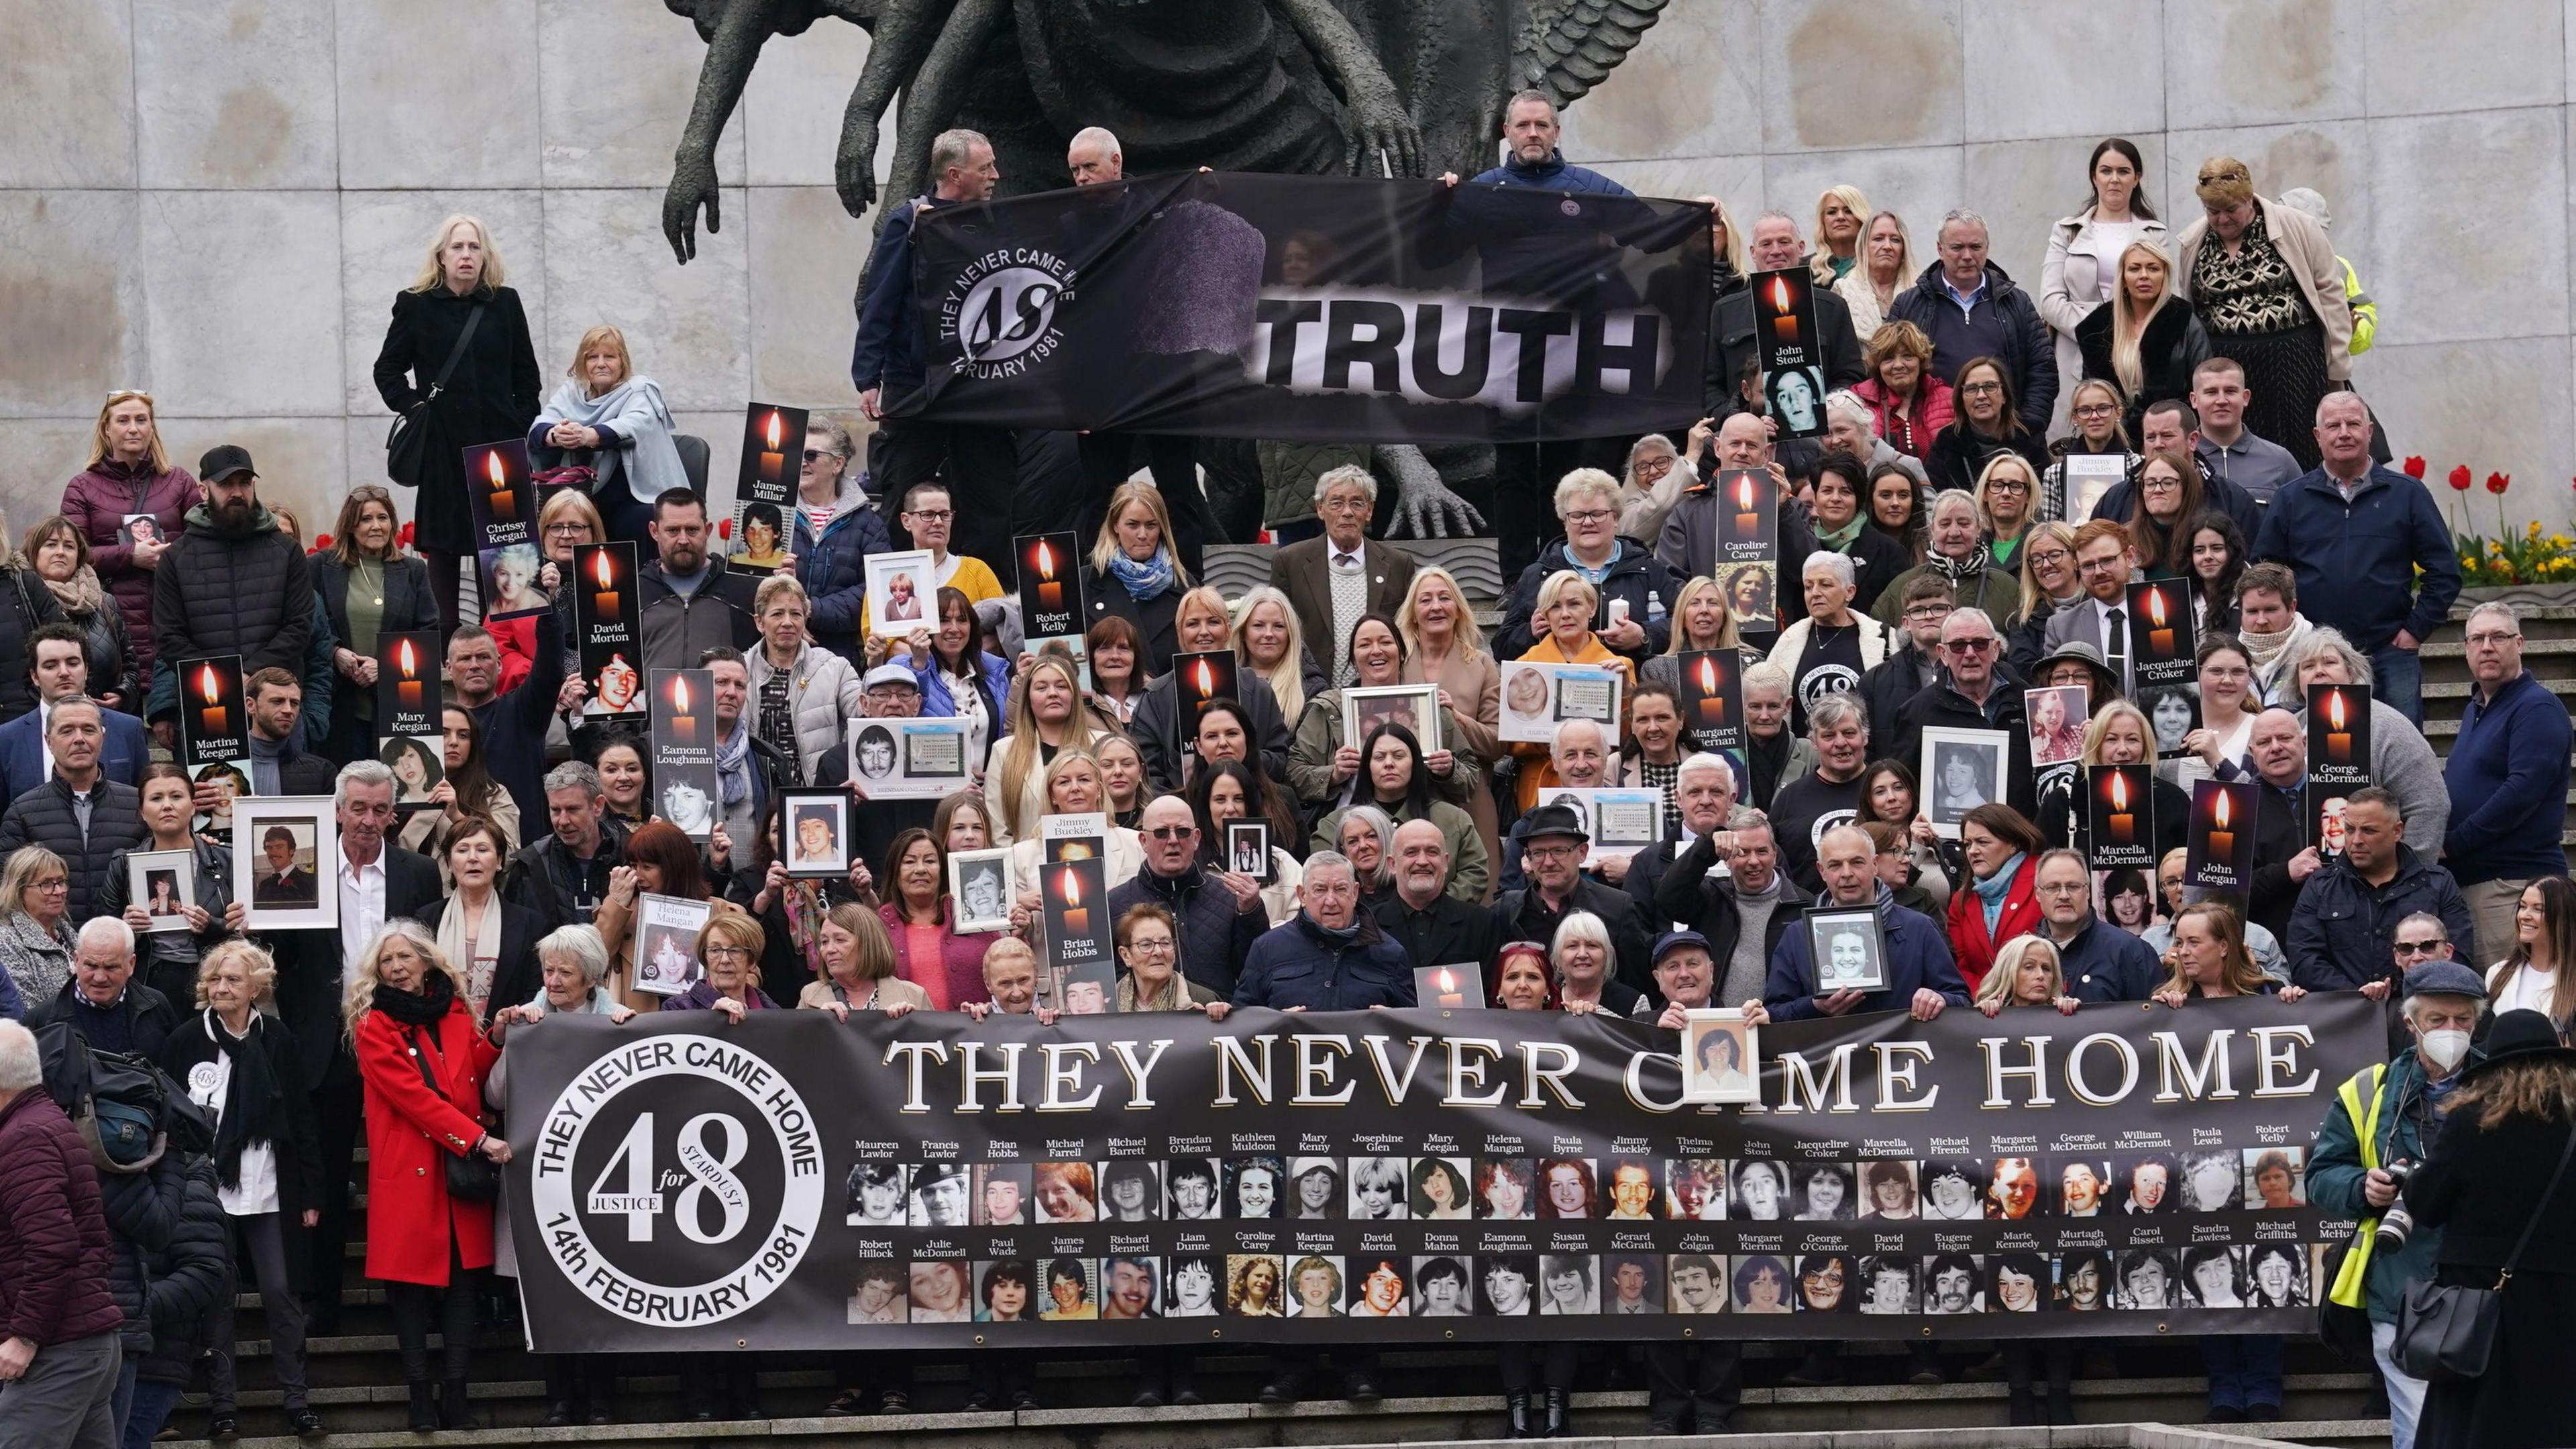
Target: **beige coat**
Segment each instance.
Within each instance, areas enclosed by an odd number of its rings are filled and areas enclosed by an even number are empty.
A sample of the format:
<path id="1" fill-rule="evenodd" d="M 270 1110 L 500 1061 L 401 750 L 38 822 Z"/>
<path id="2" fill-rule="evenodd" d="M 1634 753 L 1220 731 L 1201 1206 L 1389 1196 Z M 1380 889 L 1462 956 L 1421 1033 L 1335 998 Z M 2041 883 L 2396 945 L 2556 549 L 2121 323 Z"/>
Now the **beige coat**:
<path id="1" fill-rule="evenodd" d="M 1451 702 L 1450 722 L 1455 725 L 1456 737 L 1447 743 L 1462 758 L 1472 754 L 1481 773 L 1489 780 L 1496 763 L 1504 752 L 1499 739 L 1499 665 L 1489 651 L 1470 656 L 1453 649 L 1433 682 L 1448 690 Z M 1474 821 L 1488 862 L 1500 861 L 1500 835 L 1498 810 L 1490 787 L 1471 790 L 1465 805 Z M 1409 683 L 1427 680 L 1418 658 L 1408 657 L 1401 677 Z M 1680 477 L 1686 470 L 1677 466 L 1667 478 Z"/>
<path id="2" fill-rule="evenodd" d="M 875 982 L 875 1000 L 871 1007 L 863 1008 L 867 993 L 855 993 L 861 1000 L 850 1003 L 852 1009 L 884 1009 L 896 1005 L 904 1005 L 916 1010 L 930 1010 L 931 1002 L 926 990 L 916 983 L 890 976 Z M 814 981 L 802 987 L 794 1004 L 797 1008 L 828 1009 L 838 1001 L 830 981 Z"/>
<path id="3" fill-rule="evenodd" d="M 2352 366 L 2349 352 L 2353 318 L 2345 292 L 2343 269 L 2322 226 L 2304 213 L 2259 196 L 2255 199 L 2272 241 L 2290 267 L 2300 289 L 2323 325 L 2328 377 L 2335 381 L 2349 381 Z M 2206 216 L 2185 228 L 2178 243 L 2176 290 L 2188 298 L 2197 253 L 2208 235 Z"/>
<path id="4" fill-rule="evenodd" d="M 2092 206 L 2082 212 L 2058 220 L 2052 228 L 2038 296 L 2039 313 L 2055 337 L 2055 358 L 2060 375 L 2059 414 L 2062 421 L 2073 388 L 2083 377 L 2082 355 L 2074 337 L 2075 325 L 2102 303 L 2102 273 L 2117 266 L 2117 257 L 2101 254 L 2106 243 L 2095 234 Z M 2138 217 L 2136 239 L 2151 241 L 2171 255 L 2173 242 L 2165 222 Z"/>

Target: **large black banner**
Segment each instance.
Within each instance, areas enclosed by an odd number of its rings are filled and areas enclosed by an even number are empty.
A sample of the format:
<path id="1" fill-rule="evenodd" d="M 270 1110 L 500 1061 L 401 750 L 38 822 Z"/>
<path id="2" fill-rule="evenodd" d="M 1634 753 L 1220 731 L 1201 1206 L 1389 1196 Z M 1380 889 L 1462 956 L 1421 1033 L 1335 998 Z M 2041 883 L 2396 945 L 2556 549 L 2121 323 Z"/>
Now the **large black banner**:
<path id="1" fill-rule="evenodd" d="M 945 209 L 921 217 L 914 233 L 917 310 L 928 381 L 897 413 L 1004 426 L 1353 441 L 1468 441 L 1623 435 L 1682 427 L 1701 414 L 1710 284 L 1708 209 L 1693 203 L 1440 182 L 1202 173 L 1159 176 Z"/>
<path id="2" fill-rule="evenodd" d="M 1194 1340 L 1347 1341 L 1361 1317 L 1371 1338 L 1976 1337 L 2307 1331 L 2324 1248 L 2354 1231 L 2304 1205 L 2311 1138 L 2341 1080 L 2383 1054 L 2380 1008 L 2343 995 L 2153 1007 L 1869 1017 L 1764 1028 L 1759 1107 L 1682 1105 L 1676 1035 L 1607 1016 L 1460 1010 L 1071 1017 L 1044 1028 L 1030 1018 L 770 1012 L 729 1027 L 710 1012 L 648 1016 L 624 1026 L 564 1015 L 512 1033 L 509 1210 L 535 1349 L 1035 1347 Z"/>

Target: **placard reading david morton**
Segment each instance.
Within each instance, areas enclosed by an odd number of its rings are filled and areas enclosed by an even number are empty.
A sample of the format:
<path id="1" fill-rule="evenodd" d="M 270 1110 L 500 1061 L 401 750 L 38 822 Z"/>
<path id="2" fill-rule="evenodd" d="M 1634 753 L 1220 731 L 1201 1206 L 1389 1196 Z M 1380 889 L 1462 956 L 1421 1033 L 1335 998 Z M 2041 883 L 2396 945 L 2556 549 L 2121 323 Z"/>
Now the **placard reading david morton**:
<path id="1" fill-rule="evenodd" d="M 1368 1337 L 1394 1343 L 1559 1336 L 1570 1328 L 1601 1337 L 2001 1338 L 2309 1332 L 2314 1272 L 2272 1295 L 2090 1294 L 2025 1310 L 2023 1288 L 2108 1281 L 2102 1264 L 2204 1259 L 2301 1261 L 2354 1230 L 2287 1192 L 2202 1191 L 2241 1183 L 2247 1154 L 2305 1144 L 2343 1081 L 2384 1051 L 2378 1009 L 2353 993 L 2268 1001 L 2200 1002 L 2178 1012 L 1850 1017 L 1769 1025 L 1742 1052 L 1755 1101 L 1707 1107 L 1683 1101 L 1678 1034 L 1607 1017 L 1447 1008 L 1339 1013 L 1139 1014 L 1034 1018 L 762 1012 L 731 1026 L 707 1013 L 665 1013 L 625 1024 L 557 1015 L 513 1038 L 511 1203 L 533 1348 L 541 1352 L 1016 1348 L 1055 1352 L 1204 1340 L 1205 1327 L 1161 1311 L 1185 1262 L 1225 1263 L 1230 1339 L 1315 1345 L 1347 1340 L 1354 1287 L 1441 1258 L 1479 1285 L 1493 1263 L 1521 1264 L 1516 1295 L 1440 1295 L 1463 1313 L 1376 1318 Z M 845 1215 L 845 1184 L 958 1180 L 958 1168 L 1024 1166 L 1031 1187 L 959 1213 Z M 1776 1311 L 1623 1313 L 1615 1262 L 1653 1261 L 1669 1286 L 1763 1285 Z M 1865 1257 L 1918 1285 L 1867 1314 L 1790 1309 L 1803 1284 L 1785 1265 L 1842 1260 L 1846 1296 Z M 991 1318 L 956 1312 L 953 1289 L 1016 1262 L 1055 1311 Z M 2099 1191 L 2050 1192 L 2078 1166 L 2080 1182 L 2154 1182 L 2152 1210 L 2102 1211 Z M 850 1305 L 865 1283 L 914 1285 L 907 1308 L 853 1322 Z M 1231 1187 L 1183 1215 L 1152 1189 L 1211 1177 Z M 1428 1163 L 1450 1188 L 1415 1211 L 1409 1188 Z"/>

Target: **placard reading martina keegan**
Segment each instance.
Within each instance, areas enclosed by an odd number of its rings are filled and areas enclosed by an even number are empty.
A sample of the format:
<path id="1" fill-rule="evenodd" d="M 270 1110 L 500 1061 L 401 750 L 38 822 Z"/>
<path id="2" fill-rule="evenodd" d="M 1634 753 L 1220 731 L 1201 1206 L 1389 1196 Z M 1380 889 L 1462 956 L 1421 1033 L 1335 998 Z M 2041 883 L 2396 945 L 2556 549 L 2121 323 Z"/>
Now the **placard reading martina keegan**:
<path id="1" fill-rule="evenodd" d="M 2351 995 L 2142 1008 L 1801 1022 L 1761 1030 L 1758 1105 L 1683 1105 L 1676 1034 L 1595 1015 L 1458 1010 L 1070 1016 L 1047 1028 L 1028 1018 L 761 1012 L 732 1027 L 703 1012 L 607 1021 L 559 1015 L 512 1037 L 510 1206 L 535 1350 L 1049 1347 L 1225 1338 L 1287 1342 L 1371 1339 L 2006 1337 L 2307 1331 L 2324 1249 L 2355 1229 L 2306 1206 L 2310 1139 L 2337 1085 L 2382 1051 L 2378 1008 Z"/>

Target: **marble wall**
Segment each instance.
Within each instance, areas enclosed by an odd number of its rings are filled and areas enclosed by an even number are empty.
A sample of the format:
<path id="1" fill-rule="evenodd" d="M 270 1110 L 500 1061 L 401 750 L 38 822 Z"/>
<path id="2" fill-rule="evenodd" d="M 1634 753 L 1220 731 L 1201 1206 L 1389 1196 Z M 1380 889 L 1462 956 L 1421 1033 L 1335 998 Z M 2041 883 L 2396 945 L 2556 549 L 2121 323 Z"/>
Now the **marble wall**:
<path id="1" fill-rule="evenodd" d="M 847 217 L 830 189 L 832 147 L 867 38 L 836 20 L 770 44 L 718 149 L 722 226 L 682 268 L 659 233 L 660 197 L 703 53 L 689 21 L 639 0 L 0 0 L 0 311 L 0 505 L 15 528 L 54 507 L 107 388 L 139 385 L 157 394 L 172 451 L 187 462 L 218 441 L 248 445 L 278 493 L 325 520 L 350 482 L 379 477 L 387 415 L 369 377 L 393 295 L 417 271 L 439 218 L 463 210 L 490 221 L 551 379 L 585 326 L 616 322 L 726 479 L 746 397 L 855 411 L 846 377 L 852 292 L 873 220 Z M 1821 186 L 1847 180 L 1906 217 L 1920 247 L 1946 208 L 1967 203 L 1991 219 L 1996 260 L 2035 289 L 2049 224 L 2079 201 L 2090 144 L 2114 131 L 2137 140 L 2165 215 L 2189 215 L 2192 170 L 2219 150 L 2245 157 L 2266 194 L 2304 183 L 2331 198 L 2335 241 L 2382 304 L 2381 340 L 2356 373 L 2400 452 L 2513 473 L 2512 514 L 2566 520 L 2576 456 L 2576 316 L 2571 316 L 2568 153 L 2576 121 L 2576 0 L 2091 0 L 1671 0 L 1664 19 L 1604 88 L 1568 113 L 1566 154 L 1655 194 L 1722 193 L 1741 219 L 1774 205 L 1806 217 Z"/>

